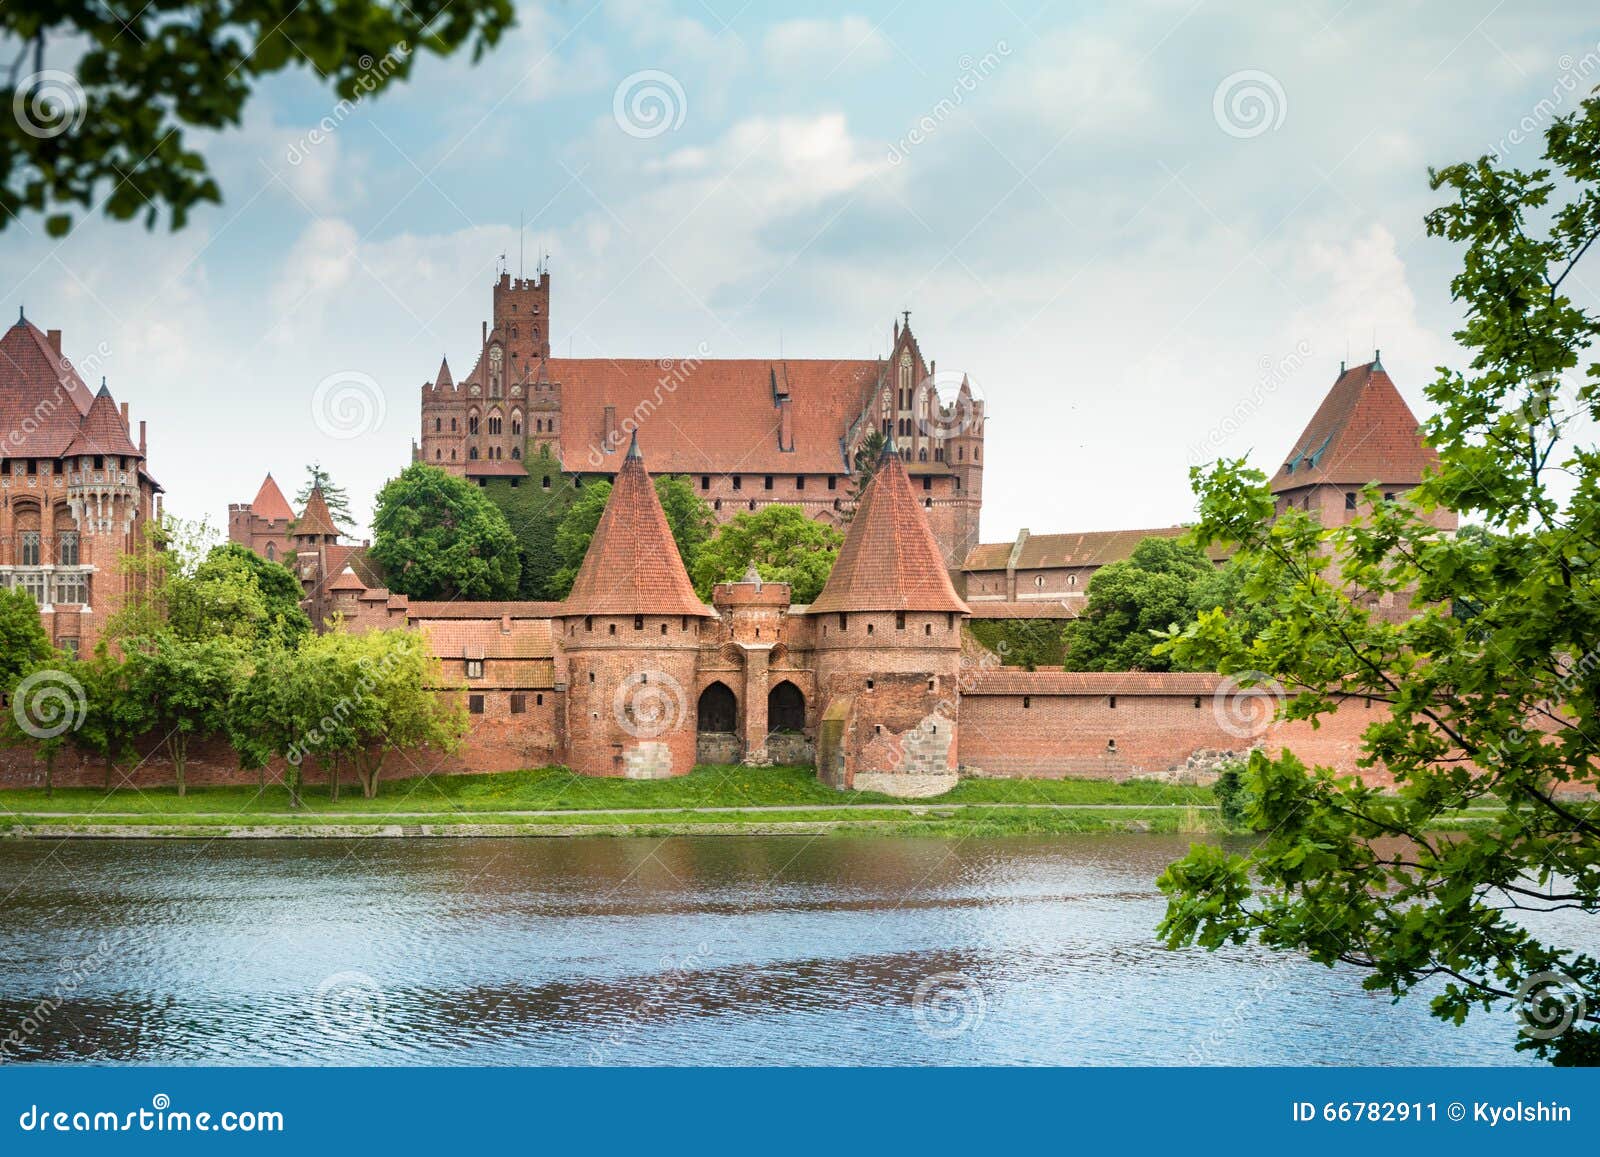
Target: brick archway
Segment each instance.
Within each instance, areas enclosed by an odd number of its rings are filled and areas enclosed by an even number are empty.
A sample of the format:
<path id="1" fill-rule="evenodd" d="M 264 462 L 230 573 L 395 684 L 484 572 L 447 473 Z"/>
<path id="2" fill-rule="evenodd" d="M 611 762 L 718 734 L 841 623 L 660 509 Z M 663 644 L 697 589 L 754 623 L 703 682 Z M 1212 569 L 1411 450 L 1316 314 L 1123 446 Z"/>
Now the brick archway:
<path id="1" fill-rule="evenodd" d="M 767 708 L 769 732 L 804 732 L 805 718 L 806 707 L 803 692 L 792 682 L 784 678 L 769 690 Z"/>
<path id="2" fill-rule="evenodd" d="M 724 683 L 718 681 L 710 683 L 702 692 L 697 702 L 697 728 L 701 732 L 734 733 L 737 727 L 738 704 L 734 692 Z"/>

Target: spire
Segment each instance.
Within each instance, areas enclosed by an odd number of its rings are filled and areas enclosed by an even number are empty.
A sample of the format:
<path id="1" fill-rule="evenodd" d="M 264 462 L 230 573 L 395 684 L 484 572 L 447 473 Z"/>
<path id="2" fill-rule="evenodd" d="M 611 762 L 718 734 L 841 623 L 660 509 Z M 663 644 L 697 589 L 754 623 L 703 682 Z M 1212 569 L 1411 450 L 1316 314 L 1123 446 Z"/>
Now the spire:
<path id="1" fill-rule="evenodd" d="M 101 384 L 97 393 L 97 397 L 103 397 L 110 398 L 111 396 L 107 383 L 106 377 L 102 376 Z"/>
<path id="2" fill-rule="evenodd" d="M 642 461 L 642 454 L 639 447 L 637 433 L 637 427 L 632 432 L 630 441 L 630 445 L 626 455 L 626 459 L 632 459 Z"/>
<path id="3" fill-rule="evenodd" d="M 693 590 L 639 449 L 636 431 L 565 605 L 566 615 L 612 614 L 619 615 L 656 614 L 707 616 L 711 614 Z"/>
<path id="4" fill-rule="evenodd" d="M 252 513 L 256 516 L 271 521 L 292 521 L 294 516 L 292 510 L 282 492 L 269 471 L 251 504 Z"/>
<path id="5" fill-rule="evenodd" d="M 826 585 L 810 608 L 813 613 L 860 611 L 939 611 L 969 614 L 969 608 L 954 591 L 941 554 L 899 456 L 892 451 L 893 441 L 886 443 L 885 455 L 862 497 Z"/>
<path id="6" fill-rule="evenodd" d="M 894 434 L 890 433 L 886 437 L 879 455 L 880 463 L 892 458 L 898 460 L 899 454 Z"/>
<path id="7" fill-rule="evenodd" d="M 292 537 L 298 538 L 320 535 L 337 537 L 342 533 L 333 520 L 320 487 L 315 485 L 308 496 L 305 508 L 292 527 Z"/>
<path id="8" fill-rule="evenodd" d="M 440 387 L 453 385 L 453 380 L 448 365 L 447 357 L 443 357 L 441 361 L 441 365 L 436 378 L 435 385 Z"/>

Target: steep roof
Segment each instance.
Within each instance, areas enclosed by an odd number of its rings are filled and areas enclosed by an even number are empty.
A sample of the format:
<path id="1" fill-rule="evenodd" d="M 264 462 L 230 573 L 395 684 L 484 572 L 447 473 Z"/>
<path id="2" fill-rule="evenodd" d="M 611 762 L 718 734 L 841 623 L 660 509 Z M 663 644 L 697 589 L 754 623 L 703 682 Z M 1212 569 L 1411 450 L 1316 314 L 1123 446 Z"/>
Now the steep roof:
<path id="1" fill-rule="evenodd" d="M 258 517 L 275 521 L 291 521 L 294 516 L 287 500 L 269 471 L 251 505 L 252 513 Z"/>
<path id="2" fill-rule="evenodd" d="M 1378 359 L 1347 370 L 1340 375 L 1274 477 L 1270 486 L 1274 493 L 1319 484 L 1360 486 L 1371 482 L 1414 485 L 1437 463 L 1437 454 L 1422 442 L 1418 421 Z"/>
<path id="3" fill-rule="evenodd" d="M 606 407 L 612 407 L 618 429 L 631 420 L 643 429 L 651 447 L 651 467 L 657 473 L 723 472 L 746 462 L 751 473 L 780 469 L 786 473 L 844 474 L 849 470 L 840 442 L 868 403 L 884 366 L 877 360 L 790 359 L 659 360 L 601 359 L 551 359 L 545 372 L 562 389 L 561 458 L 567 470 L 605 473 L 615 469 L 622 447 L 606 445 Z M 779 451 L 780 396 L 787 396 L 793 449 Z"/>
<path id="4" fill-rule="evenodd" d="M 956 593 L 922 509 L 911 488 L 909 478 L 891 440 L 885 447 L 877 469 L 859 503 L 836 562 L 824 588 L 808 609 L 814 614 L 851 611 L 940 611 L 968 613 L 969 609 Z"/>
<path id="5" fill-rule="evenodd" d="M 367 589 L 365 584 L 356 574 L 352 568 L 346 566 L 326 588 L 330 591 L 363 591 Z"/>
<path id="6" fill-rule="evenodd" d="M 141 456 L 131 439 L 125 422 L 106 385 L 103 382 L 88 411 L 81 420 L 76 434 L 62 453 L 66 455 L 116 455 L 137 458 Z"/>
<path id="7" fill-rule="evenodd" d="M 68 360 L 56 352 L 49 338 L 32 323 L 20 318 L 0 335 L 0 430 L 13 432 L 0 447 L 0 456 L 54 458 L 62 455 L 78 433 L 81 418 L 90 412 L 94 396 Z"/>
<path id="8" fill-rule="evenodd" d="M 635 434 L 564 607 L 566 614 L 651 614 L 712 615 L 693 590 L 652 483 L 646 471 Z"/>
<path id="9" fill-rule="evenodd" d="M 320 487 L 314 487 L 308 497 L 305 508 L 292 528 L 292 537 L 316 535 L 338 536 L 342 533 L 335 523 L 327 506 Z"/>

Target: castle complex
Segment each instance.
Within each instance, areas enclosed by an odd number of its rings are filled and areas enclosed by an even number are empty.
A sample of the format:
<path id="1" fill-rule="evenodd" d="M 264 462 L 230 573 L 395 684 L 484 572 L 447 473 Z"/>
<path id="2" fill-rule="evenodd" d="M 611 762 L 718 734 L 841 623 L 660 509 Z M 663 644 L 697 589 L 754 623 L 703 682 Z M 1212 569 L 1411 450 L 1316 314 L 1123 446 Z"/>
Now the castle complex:
<path id="1" fill-rule="evenodd" d="M 645 778 L 683 775 L 697 763 L 813 763 L 825 783 L 915 797 L 946 791 L 960 774 L 1134 777 L 1209 766 L 1261 742 L 1292 743 L 1304 758 L 1351 770 L 1371 705 L 1344 707 L 1318 729 L 1274 721 L 1271 699 L 1250 699 L 1216 675 L 1035 671 L 1004 668 L 964 638 L 968 618 L 1071 618 L 1097 567 L 1127 556 L 1143 536 L 1181 534 L 1179 526 L 1146 531 L 1020 535 L 1014 543 L 979 543 L 984 408 L 964 381 L 952 400 L 940 401 L 908 323 L 894 326 L 891 357 L 867 362 L 695 360 L 674 364 L 550 358 L 548 275 L 533 282 L 500 278 L 478 361 L 458 385 L 445 367 L 424 390 L 418 458 L 471 478 L 527 478 L 530 461 L 614 484 L 569 596 L 561 602 L 427 602 L 387 591 L 314 488 L 298 518 L 270 474 L 253 501 L 229 507 L 229 538 L 289 567 L 300 579 L 314 623 L 422 631 L 441 665 L 441 691 L 464 693 L 472 727 L 465 747 L 438 769 L 483 772 L 562 763 L 583 774 Z M 104 386 L 92 398 L 60 351 L 60 338 L 20 321 L 0 341 L 0 409 L 11 431 L 0 466 L 0 578 L 34 593 L 59 645 L 82 651 L 118 603 L 122 581 L 115 564 L 158 510 L 143 446 Z M 1380 359 L 1342 372 L 1271 481 L 1279 508 L 1317 511 L 1325 523 L 1345 522 L 1361 510 L 1368 483 L 1394 495 L 1414 487 L 1434 460 Z M 652 473 L 688 474 L 720 517 L 782 501 L 847 530 L 826 586 L 811 604 L 794 604 L 789 586 L 749 574 L 700 599 L 689 581 L 650 479 Z M 860 454 L 873 430 L 884 435 L 870 482 L 860 488 Z"/>
<path id="2" fill-rule="evenodd" d="M 872 430 L 895 441 L 948 569 L 956 569 L 978 541 L 983 465 L 983 404 L 963 377 L 947 381 L 923 355 L 906 316 L 895 324 L 888 359 L 563 359 L 550 356 L 551 276 L 524 279 L 502 274 L 493 289 L 493 321 L 484 323 L 476 363 L 458 382 L 445 362 L 421 391 L 421 434 L 414 458 L 472 479 L 528 476 L 528 457 L 545 449 L 563 472 L 582 478 L 616 474 L 633 432 L 649 427 L 651 471 L 686 476 L 722 522 L 773 503 L 799 506 L 817 520 L 840 526 L 847 520 L 856 455 Z"/>

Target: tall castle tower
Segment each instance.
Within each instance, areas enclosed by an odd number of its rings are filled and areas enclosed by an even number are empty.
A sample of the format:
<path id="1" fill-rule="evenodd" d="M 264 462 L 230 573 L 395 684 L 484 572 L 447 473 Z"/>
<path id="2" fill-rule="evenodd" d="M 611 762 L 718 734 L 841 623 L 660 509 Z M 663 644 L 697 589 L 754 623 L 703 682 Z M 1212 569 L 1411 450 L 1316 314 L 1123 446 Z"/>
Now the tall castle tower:
<path id="1" fill-rule="evenodd" d="M 962 619 L 971 611 L 956 593 L 895 439 L 889 438 L 822 593 L 808 608 L 813 620 L 817 686 L 822 713 L 817 740 L 818 776 L 835 787 L 890 791 L 897 795 L 939 794 L 955 784 Z"/>
<path id="2" fill-rule="evenodd" d="M 564 725 L 568 764 L 576 773 L 634 778 L 664 778 L 690 772 L 696 758 L 696 717 L 692 698 L 702 626 L 716 615 L 694 593 L 645 466 L 635 434 L 576 579 L 555 623 L 565 667 Z"/>

